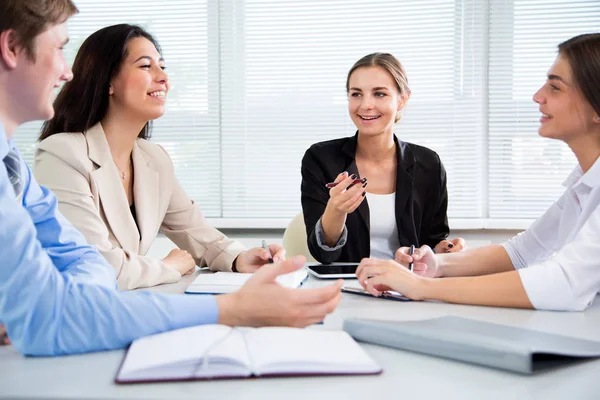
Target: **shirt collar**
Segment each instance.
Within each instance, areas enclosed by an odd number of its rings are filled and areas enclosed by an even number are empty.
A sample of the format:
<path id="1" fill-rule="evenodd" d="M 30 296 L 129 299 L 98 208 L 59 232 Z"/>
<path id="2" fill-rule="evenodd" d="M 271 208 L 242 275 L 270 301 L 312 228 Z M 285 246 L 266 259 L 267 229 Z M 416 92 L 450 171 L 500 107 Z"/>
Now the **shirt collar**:
<path id="1" fill-rule="evenodd" d="M 583 185 L 587 186 L 591 189 L 597 186 L 600 182 L 600 156 L 588 171 L 584 174 L 580 166 L 578 164 L 567 178 L 563 184 L 563 186 L 567 187 Z"/>
<path id="2" fill-rule="evenodd" d="M 3 127 L 2 123 L 0 121 L 0 161 L 4 159 L 9 152 L 12 145 L 11 141 L 7 141 L 6 134 Z"/>

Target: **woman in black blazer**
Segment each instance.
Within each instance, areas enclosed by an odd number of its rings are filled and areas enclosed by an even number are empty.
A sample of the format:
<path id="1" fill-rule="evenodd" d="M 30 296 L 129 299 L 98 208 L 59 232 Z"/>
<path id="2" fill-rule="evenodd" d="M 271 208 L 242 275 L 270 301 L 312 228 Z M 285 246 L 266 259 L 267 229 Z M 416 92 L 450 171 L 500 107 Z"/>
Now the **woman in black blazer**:
<path id="1" fill-rule="evenodd" d="M 355 136 L 313 144 L 306 152 L 302 161 L 302 175 L 301 198 L 309 250 L 318 261 L 325 263 L 340 261 L 357 262 L 366 257 L 394 258 L 397 249 L 404 246 L 428 244 L 438 252 L 453 252 L 462 250 L 465 245 L 463 239 L 445 240 L 448 236 L 446 172 L 438 155 L 428 148 L 400 141 L 394 134 L 394 125 L 400 118 L 400 113 L 410 96 L 405 73 L 397 59 L 386 53 L 374 53 L 360 59 L 350 70 L 346 83 L 349 101 L 349 113 L 358 130 Z M 335 182 L 335 187 L 327 188 L 326 183 Z M 371 211 L 368 202 L 376 204 Z"/>

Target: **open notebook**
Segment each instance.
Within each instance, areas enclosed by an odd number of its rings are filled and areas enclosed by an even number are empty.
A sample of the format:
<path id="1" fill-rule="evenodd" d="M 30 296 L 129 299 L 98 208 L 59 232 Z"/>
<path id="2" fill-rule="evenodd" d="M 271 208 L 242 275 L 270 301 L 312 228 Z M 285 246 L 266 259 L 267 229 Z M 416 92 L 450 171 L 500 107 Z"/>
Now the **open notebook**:
<path id="1" fill-rule="evenodd" d="M 548 368 L 570 363 L 583 358 L 600 357 L 600 342 L 586 340 L 520 328 L 485 322 L 453 316 L 445 316 L 431 319 L 412 321 L 382 321 L 363 319 L 350 319 L 344 321 L 344 330 L 358 340 L 471 363 L 528 374 Z"/>
<path id="2" fill-rule="evenodd" d="M 222 294 L 231 293 L 239 290 L 252 275 L 248 273 L 217 272 L 215 273 L 201 273 L 196 278 L 188 287 L 185 292 L 189 294 Z M 302 267 L 301 269 L 288 274 L 278 276 L 275 280 L 283 286 L 291 288 L 298 288 L 307 278 L 307 271 Z"/>
<path id="3" fill-rule="evenodd" d="M 133 342 L 126 355 L 115 380 L 118 383 L 134 383 L 156 381 L 191 380 L 226 378 L 243 378 L 257 376 L 379 374 L 382 370 L 346 332 L 277 327 L 257 328 L 233 328 L 222 325 L 203 325 L 159 334 L 139 339 Z"/>

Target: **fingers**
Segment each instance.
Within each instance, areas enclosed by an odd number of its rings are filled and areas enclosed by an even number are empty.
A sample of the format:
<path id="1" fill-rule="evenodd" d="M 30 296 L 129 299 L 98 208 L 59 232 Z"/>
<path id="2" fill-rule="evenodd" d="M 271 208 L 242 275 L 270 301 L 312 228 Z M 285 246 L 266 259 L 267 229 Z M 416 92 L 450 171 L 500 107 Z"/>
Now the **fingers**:
<path id="1" fill-rule="evenodd" d="M 304 266 L 306 259 L 302 256 L 296 256 L 286 260 L 284 260 L 278 263 L 266 265 L 257 270 L 257 271 L 248 281 L 248 283 L 260 283 L 273 282 L 277 276 L 296 271 Z"/>
<path id="2" fill-rule="evenodd" d="M 376 288 L 379 287 L 384 286 L 385 276 L 386 275 L 378 275 L 380 276 L 375 276 L 370 278 L 366 281 L 364 283 L 366 284 L 363 286 L 367 292 L 375 296 L 380 296 L 382 292 Z"/>
<path id="3" fill-rule="evenodd" d="M 426 245 L 414 250 L 413 257 L 414 262 L 420 260 L 424 257 L 428 255 L 433 255 L 434 254 L 432 250 L 429 246 Z"/>
<path id="4" fill-rule="evenodd" d="M 465 249 L 466 249 L 466 243 L 464 239 L 462 238 L 454 238 L 450 243 L 448 247 L 450 248 L 445 252 L 450 253 L 459 252 Z"/>
<path id="5" fill-rule="evenodd" d="M 395 255 L 394 260 L 405 267 L 408 267 L 409 263 L 414 261 L 412 256 L 408 255 L 409 249 L 409 247 L 400 247 L 395 253 Z"/>
<path id="6" fill-rule="evenodd" d="M 367 184 L 366 178 L 360 179 L 355 174 L 348 176 L 346 172 L 344 172 L 345 178 L 340 180 L 338 184 L 334 188 L 330 189 L 330 198 L 339 198 L 339 202 L 344 202 L 348 200 L 354 194 L 363 192 Z M 336 183 L 338 180 L 336 177 Z"/>
<path id="7" fill-rule="evenodd" d="M 296 290 L 294 293 L 296 297 L 295 301 L 304 304 L 312 304 L 312 305 L 325 303 L 340 293 L 341 293 L 341 288 L 343 285 L 343 280 L 339 279 L 334 283 L 326 287 L 310 289 L 306 289 Z"/>
<path id="8" fill-rule="evenodd" d="M 339 209 L 344 211 L 348 214 L 352 212 L 361 204 L 365 197 L 363 194 L 366 193 L 363 191 L 356 191 L 348 200 L 342 203 L 339 207 Z"/>
<path id="9" fill-rule="evenodd" d="M 338 305 L 341 299 L 342 295 L 341 291 L 338 291 L 337 293 L 325 302 L 321 304 L 317 305 L 311 305 L 308 309 L 306 321 L 304 321 L 304 326 L 316 323 L 323 321 L 325 317 L 329 314 L 333 312 Z"/>
<path id="10" fill-rule="evenodd" d="M 348 172 L 344 171 L 338 175 L 334 181 L 334 182 L 339 184 L 339 183 L 348 177 Z"/>
<path id="11" fill-rule="evenodd" d="M 428 268 L 427 264 L 423 263 L 414 263 L 413 268 L 413 273 L 417 274 L 418 275 L 425 275 L 428 269 Z"/>
<path id="12" fill-rule="evenodd" d="M 453 243 L 448 240 L 441 240 L 435 247 L 435 253 L 445 253 L 449 251 L 454 245 Z"/>
<path id="13" fill-rule="evenodd" d="M 381 274 L 385 272 L 389 269 L 389 266 L 383 265 L 372 265 L 368 266 L 365 266 L 358 274 L 357 270 L 357 277 L 360 284 L 364 286 L 365 281 L 367 281 L 370 277 L 375 276 Z"/>
<path id="14" fill-rule="evenodd" d="M 276 244 L 269 244 L 269 249 L 273 259 L 273 262 L 277 263 L 278 262 L 282 260 L 285 260 L 286 252 L 284 248 L 280 245 Z"/>

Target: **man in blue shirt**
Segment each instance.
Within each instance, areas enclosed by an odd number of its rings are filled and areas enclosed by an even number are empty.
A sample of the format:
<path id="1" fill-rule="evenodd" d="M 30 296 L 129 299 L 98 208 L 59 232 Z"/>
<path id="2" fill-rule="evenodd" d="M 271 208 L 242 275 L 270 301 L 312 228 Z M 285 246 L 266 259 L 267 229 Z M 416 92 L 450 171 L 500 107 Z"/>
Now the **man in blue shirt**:
<path id="1" fill-rule="evenodd" d="M 62 49 L 68 40 L 66 20 L 78 11 L 71 0 L 1 0 L 0 7 L 0 280 L 0 318 L 15 348 L 24 354 L 37 355 L 54 355 L 122 348 L 138 337 L 199 324 L 216 323 L 251 326 L 268 325 L 304 326 L 320 321 L 337 306 L 340 298 L 340 282 L 325 288 L 302 290 L 285 289 L 274 281 L 277 276 L 300 268 L 305 260 L 298 258 L 261 268 L 238 293 L 215 297 L 209 296 L 162 295 L 150 292 L 117 292 L 114 270 L 93 247 L 86 244 L 84 238 L 58 211 L 56 198 L 49 190 L 37 184 L 28 165 L 23 161 L 12 139 L 17 127 L 27 121 L 52 118 L 54 89 L 72 78 L 72 73 L 63 56 Z"/>

